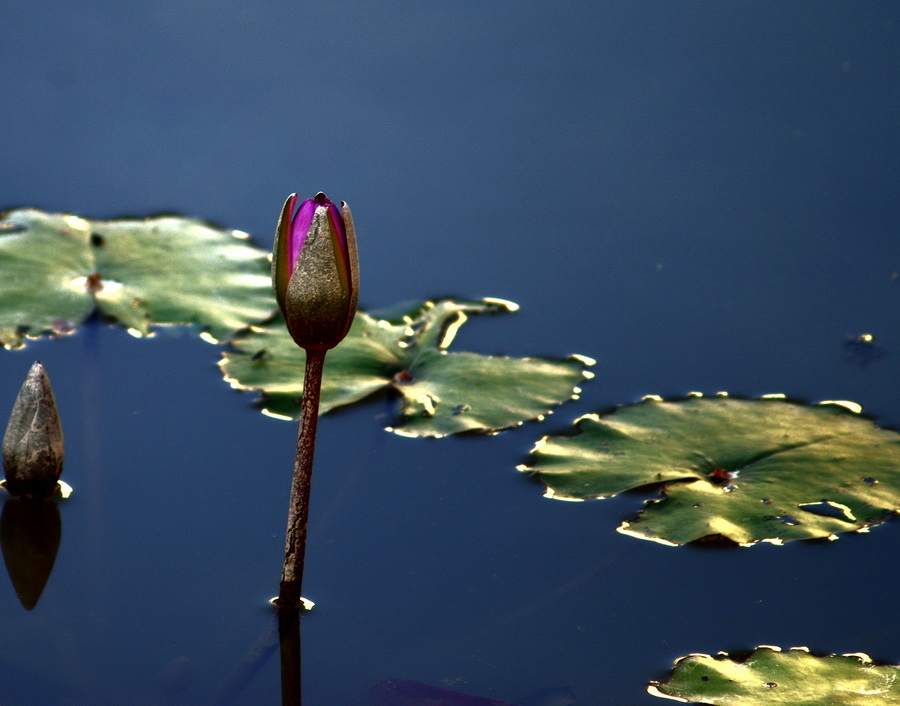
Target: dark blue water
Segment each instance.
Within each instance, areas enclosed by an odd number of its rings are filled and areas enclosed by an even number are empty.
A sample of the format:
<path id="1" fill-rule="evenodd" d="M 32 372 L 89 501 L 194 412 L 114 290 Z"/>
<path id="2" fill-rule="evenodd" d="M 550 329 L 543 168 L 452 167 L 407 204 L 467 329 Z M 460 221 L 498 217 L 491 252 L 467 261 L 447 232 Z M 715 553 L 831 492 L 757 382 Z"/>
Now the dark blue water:
<path id="1" fill-rule="evenodd" d="M 303 680 L 307 706 L 359 705 L 368 686 L 386 678 L 410 679 L 513 702 L 543 687 L 569 686 L 583 705 L 663 704 L 643 692 L 679 655 L 775 644 L 900 660 L 892 611 L 897 523 L 828 543 L 727 551 L 669 548 L 616 534 L 613 528 L 640 508 L 637 496 L 582 504 L 552 502 L 514 468 L 541 435 L 565 429 L 575 417 L 651 394 L 783 392 L 796 399 L 853 399 L 885 426 L 900 427 L 899 247 L 898 10 L 893 3 L 657 2 L 377 3 L 29 3 L 13 0 L 3 14 L 0 208 L 25 205 L 98 217 L 176 211 L 247 231 L 268 248 L 281 202 L 291 190 L 348 200 L 358 224 L 365 307 L 445 294 L 506 297 L 523 305 L 519 313 L 466 324 L 455 347 L 490 353 L 595 356 L 597 379 L 547 421 L 489 438 L 410 440 L 381 432 L 390 410 L 383 401 L 326 417 L 321 422 L 304 593 L 319 604 L 303 623 Z M 219 351 L 184 331 L 168 330 L 145 342 L 97 325 L 74 336 L 0 354 L 0 409 L 9 404 L 33 359 L 45 361 L 56 392 L 67 441 L 66 479 L 76 492 L 62 507 L 63 535 L 56 566 L 37 608 L 27 614 L 0 575 L 0 692 L 16 704 L 203 704 L 223 690 L 237 704 L 278 703 L 277 656 L 236 693 L 232 678 L 265 641 L 279 576 L 295 427 L 263 416 L 223 382 L 215 366 Z M 841 360 L 843 339 L 870 332 L 889 354 L 865 367 Z"/>

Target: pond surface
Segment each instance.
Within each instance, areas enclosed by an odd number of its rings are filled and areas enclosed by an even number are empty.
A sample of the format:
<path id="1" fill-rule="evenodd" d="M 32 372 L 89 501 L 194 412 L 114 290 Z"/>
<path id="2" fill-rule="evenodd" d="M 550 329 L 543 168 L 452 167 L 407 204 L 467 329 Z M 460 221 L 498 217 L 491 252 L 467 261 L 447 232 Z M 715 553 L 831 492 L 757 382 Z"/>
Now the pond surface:
<path id="1" fill-rule="evenodd" d="M 544 499 L 541 486 L 514 470 L 538 438 L 565 430 L 576 417 L 654 394 L 676 398 L 693 391 L 752 396 L 780 391 L 798 400 L 850 399 L 888 428 L 900 428 L 900 249 L 897 244 L 899 163 L 896 6 L 886 4 L 680 3 L 539 4 L 336 4 L 313 18 L 284 1 L 247 5 L 238 2 L 120 6 L 12 3 L 0 60 L 8 96 L 0 139 L 7 162 L 0 207 L 34 206 L 97 218 L 175 210 L 249 232 L 267 248 L 285 195 L 322 189 L 351 203 L 359 232 L 364 308 L 441 295 L 502 297 L 522 305 L 518 313 L 472 320 L 460 331 L 453 349 L 522 356 L 583 354 L 599 360 L 582 396 L 546 419 L 495 436 L 418 440 L 385 433 L 395 409 L 384 397 L 320 420 L 304 593 L 318 604 L 303 620 L 303 685 L 305 706 L 366 706 L 366 691 L 385 679 L 407 679 L 518 705 L 543 688 L 571 688 L 579 706 L 662 704 L 644 690 L 685 653 L 802 645 L 821 652 L 861 652 L 897 664 L 900 652 L 893 616 L 897 522 L 834 541 L 728 550 L 665 547 L 614 532 L 640 508 L 644 494 L 577 504 Z M 36 358 L 43 361 L 53 382 L 68 447 L 64 477 L 76 492 L 61 505 L 62 538 L 55 567 L 36 608 L 27 612 L 0 575 L 0 694 L 14 704 L 277 704 L 281 694 L 268 600 L 278 589 L 296 427 L 259 414 L 248 395 L 230 390 L 215 366 L 221 349 L 175 327 L 141 341 L 99 323 L 70 336 L 0 353 L 0 415 Z M 846 341 L 870 333 L 886 355 L 863 361 L 847 355 Z"/>

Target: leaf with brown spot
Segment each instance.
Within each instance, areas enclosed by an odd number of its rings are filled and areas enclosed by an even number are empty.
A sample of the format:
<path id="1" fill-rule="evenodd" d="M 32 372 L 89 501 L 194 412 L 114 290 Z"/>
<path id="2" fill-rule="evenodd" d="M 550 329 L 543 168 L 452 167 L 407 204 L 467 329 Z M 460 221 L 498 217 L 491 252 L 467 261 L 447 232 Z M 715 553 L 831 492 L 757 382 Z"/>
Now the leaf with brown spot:
<path id="1" fill-rule="evenodd" d="M 619 532 L 675 546 L 715 536 L 744 545 L 765 541 L 778 544 L 795 539 L 830 538 L 847 531 L 863 531 L 892 517 L 900 508 L 900 434 L 879 428 L 870 420 L 837 403 L 806 405 L 778 399 L 737 399 L 719 396 L 712 398 L 692 397 L 678 402 L 651 399 L 618 408 L 611 414 L 581 417 L 571 435 L 546 437 L 536 444 L 528 463 L 519 469 L 533 474 L 547 486 L 547 497 L 570 501 L 610 497 L 631 489 L 663 483 L 661 498 L 648 501 L 637 517 L 620 525 Z"/>
<path id="2" fill-rule="evenodd" d="M 516 306 L 496 300 L 472 301 L 441 300 L 410 307 L 397 307 L 386 319 L 359 312 L 346 339 L 326 356 L 321 403 L 322 413 L 360 401 L 380 391 L 390 390 L 401 399 L 400 420 L 390 429 L 402 435 L 438 437 L 461 432 L 490 433 L 541 417 L 576 394 L 577 386 L 592 374 L 586 370 L 592 361 L 577 356 L 564 360 L 500 357 L 447 350 L 457 330 L 470 315 L 512 311 Z M 298 417 L 306 354 L 292 342 L 280 318 L 238 336 L 232 343 L 235 350 L 225 353 L 219 364 L 227 380 L 237 389 L 262 391 L 260 405 L 266 414 L 286 418 Z"/>

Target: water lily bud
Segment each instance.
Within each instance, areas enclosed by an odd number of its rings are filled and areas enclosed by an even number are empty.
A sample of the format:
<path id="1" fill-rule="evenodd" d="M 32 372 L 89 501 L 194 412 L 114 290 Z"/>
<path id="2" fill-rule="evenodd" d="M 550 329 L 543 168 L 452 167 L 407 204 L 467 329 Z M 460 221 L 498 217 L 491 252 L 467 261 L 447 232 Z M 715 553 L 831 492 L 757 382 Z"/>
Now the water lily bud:
<path id="1" fill-rule="evenodd" d="M 273 285 L 276 297 L 291 336 L 298 345 L 309 350 L 327 350 L 337 345 L 346 335 L 353 321 L 358 301 L 358 264 L 355 232 L 349 207 L 342 201 L 340 209 L 321 192 L 313 198 L 303 201 L 295 212 L 298 195 L 292 194 L 285 202 L 277 228 L 273 256 Z"/>
<path id="2" fill-rule="evenodd" d="M 59 477 L 62 471 L 64 446 L 62 430 L 50 382 L 43 365 L 38 361 L 33 364 L 21 388 L 11 413 L 3 441 L 2 452 L 7 491 L 12 495 L 36 498 L 48 497 L 57 491 Z"/>

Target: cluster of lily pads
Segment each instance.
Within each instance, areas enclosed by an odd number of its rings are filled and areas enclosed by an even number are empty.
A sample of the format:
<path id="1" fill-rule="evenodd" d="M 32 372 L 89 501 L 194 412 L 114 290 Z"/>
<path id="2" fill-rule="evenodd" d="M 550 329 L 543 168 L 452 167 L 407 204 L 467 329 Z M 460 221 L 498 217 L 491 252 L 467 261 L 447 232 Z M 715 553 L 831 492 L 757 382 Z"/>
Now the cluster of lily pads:
<path id="1" fill-rule="evenodd" d="M 542 480 L 548 498 L 567 500 L 606 498 L 641 486 L 658 486 L 662 493 L 617 529 L 623 534 L 674 546 L 712 538 L 744 546 L 814 538 L 834 539 L 845 531 L 864 532 L 900 511 L 900 434 L 879 428 L 852 403 L 831 401 L 805 405 L 777 396 L 741 400 L 721 393 L 669 401 L 650 396 L 607 413 L 582 416 L 567 433 L 541 438 L 519 469 Z M 91 316 L 123 326 L 135 337 L 149 336 L 157 325 L 191 325 L 209 343 L 225 343 L 218 365 L 230 386 L 259 393 L 257 403 L 265 415 L 286 419 L 298 419 L 306 354 L 290 338 L 272 293 L 269 254 L 253 245 L 246 233 L 218 228 L 201 221 L 174 216 L 100 221 L 22 208 L 3 215 L 0 230 L 0 346 L 19 348 L 30 338 L 71 333 Z M 387 392 L 398 399 L 398 418 L 387 430 L 409 437 L 439 437 L 463 433 L 496 433 L 545 416 L 580 393 L 580 385 L 592 377 L 593 359 L 576 354 L 564 360 L 500 357 L 450 350 L 455 334 L 470 316 L 513 312 L 517 305 L 500 299 L 469 301 L 442 299 L 357 314 L 346 339 L 326 359 L 320 410 L 324 413 Z M 822 676 L 811 678 L 808 689 L 800 675 L 835 669 L 844 704 L 892 702 L 897 667 L 874 667 L 863 656 L 832 656 L 812 664 L 808 653 L 759 648 L 750 659 L 739 661 L 694 655 L 681 659 L 671 679 L 651 685 L 651 693 L 673 699 L 717 704 L 824 703 L 804 696 L 828 681 Z M 785 684 L 800 691 L 784 701 Z"/>

